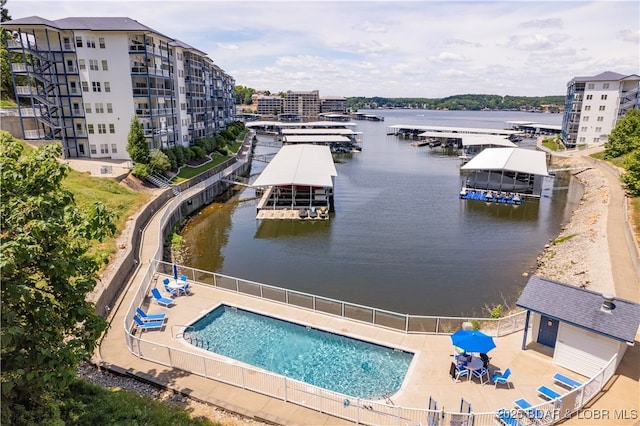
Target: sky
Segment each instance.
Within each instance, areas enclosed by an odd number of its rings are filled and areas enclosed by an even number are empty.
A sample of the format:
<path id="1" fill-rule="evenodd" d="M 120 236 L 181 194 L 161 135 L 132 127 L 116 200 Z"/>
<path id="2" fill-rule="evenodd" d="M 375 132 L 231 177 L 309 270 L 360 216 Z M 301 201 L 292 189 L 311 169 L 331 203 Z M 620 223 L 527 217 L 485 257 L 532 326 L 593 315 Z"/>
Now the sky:
<path id="1" fill-rule="evenodd" d="M 273 92 L 319 90 L 320 96 L 412 97 L 437 98 L 460 94 L 491 94 L 521 96 L 566 95 L 566 83 L 576 76 L 592 76 L 608 70 L 624 74 L 640 74 L 640 1 L 516 1 L 447 1 L 425 0 L 401 1 L 308 1 L 136 0 L 124 2 L 103 0 L 63 1 L 8 0 L 6 6 L 13 19 L 36 15 L 50 20 L 82 16 L 127 16 L 171 38 L 180 40 L 204 52 L 240 85 Z"/>

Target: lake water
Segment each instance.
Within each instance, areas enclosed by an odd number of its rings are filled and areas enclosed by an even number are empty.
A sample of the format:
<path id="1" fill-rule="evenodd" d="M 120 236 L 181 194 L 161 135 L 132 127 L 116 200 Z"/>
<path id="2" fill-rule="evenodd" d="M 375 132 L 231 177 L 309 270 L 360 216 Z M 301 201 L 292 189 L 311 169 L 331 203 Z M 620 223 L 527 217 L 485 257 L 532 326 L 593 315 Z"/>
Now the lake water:
<path id="1" fill-rule="evenodd" d="M 387 135 L 387 127 L 394 124 L 427 124 L 447 126 L 505 128 L 506 120 L 527 120 L 550 124 L 561 124 L 562 115 L 509 112 L 399 110 L 370 111 L 386 117 L 384 122 L 357 121 L 356 131 L 363 131 L 363 152 L 341 157 L 336 165 L 335 213 L 329 221 L 260 221 L 255 219 L 257 202 L 253 189 L 243 189 L 228 200 L 208 206 L 190 220 L 183 232 L 187 252 L 186 265 L 276 286 L 403 313 L 427 315 L 486 315 L 485 307 L 516 299 L 527 280 L 521 274 L 533 271 L 537 257 L 549 241 L 555 238 L 579 202 L 583 190 L 567 173 L 545 180 L 541 202 L 526 202 L 516 208 L 510 205 L 487 205 L 483 202 L 459 200 L 458 195 L 463 180 L 458 156 L 444 156 L 438 148 L 412 147 L 410 141 Z M 265 163 L 253 161 L 252 180 L 264 169 Z M 278 149 L 258 146 L 255 154 L 274 152 Z"/>

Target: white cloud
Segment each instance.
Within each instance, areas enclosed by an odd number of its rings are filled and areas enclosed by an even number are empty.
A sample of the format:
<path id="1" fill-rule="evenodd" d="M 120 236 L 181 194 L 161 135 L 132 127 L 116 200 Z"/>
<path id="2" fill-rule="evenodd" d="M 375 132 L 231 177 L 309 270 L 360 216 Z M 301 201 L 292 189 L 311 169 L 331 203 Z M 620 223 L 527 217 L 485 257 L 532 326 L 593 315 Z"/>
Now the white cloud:
<path id="1" fill-rule="evenodd" d="M 618 31 L 616 35 L 622 40 L 628 42 L 635 43 L 636 45 L 640 44 L 640 29 L 635 30 L 628 29 L 624 30 Z"/>
<path id="2" fill-rule="evenodd" d="M 441 52 L 440 54 L 434 57 L 430 57 L 429 59 L 434 62 L 442 63 L 447 62 L 468 62 L 470 59 L 462 55 L 452 52 Z"/>
<path id="3" fill-rule="evenodd" d="M 558 18 L 551 18 L 547 19 L 540 19 L 523 22 L 521 25 L 523 27 L 546 28 L 556 28 L 560 29 L 563 27 L 563 23 L 562 19 Z"/>

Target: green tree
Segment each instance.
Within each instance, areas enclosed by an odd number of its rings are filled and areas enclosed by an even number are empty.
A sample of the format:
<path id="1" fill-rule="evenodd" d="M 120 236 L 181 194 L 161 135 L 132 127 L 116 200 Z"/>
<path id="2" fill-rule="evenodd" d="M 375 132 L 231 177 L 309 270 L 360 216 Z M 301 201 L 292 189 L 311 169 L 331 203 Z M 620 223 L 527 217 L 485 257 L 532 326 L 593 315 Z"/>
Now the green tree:
<path id="1" fill-rule="evenodd" d="M 63 152 L 58 144 L 44 146 L 26 153 L 22 144 L 5 132 L 0 132 L 0 188 L 2 195 L 0 206 L 0 246 L 1 326 L 0 330 L 2 370 L 0 374 L 2 402 L 2 424 L 14 424 L 12 417 L 18 413 L 45 410 L 56 402 L 74 379 L 77 363 L 91 355 L 97 339 L 105 328 L 105 321 L 95 314 L 95 307 L 85 298 L 95 286 L 100 260 L 87 253 L 92 240 L 101 240 L 115 231 L 112 215 L 98 202 L 87 211 L 79 211 L 72 194 L 61 186 L 69 168 L 56 160 Z"/>
<path id="2" fill-rule="evenodd" d="M 137 163 L 149 164 L 150 158 L 150 150 L 144 134 L 142 126 L 137 116 L 134 115 L 131 121 L 130 130 L 128 136 L 128 143 L 126 149 L 132 160 Z"/>
<path id="3" fill-rule="evenodd" d="M 156 173 L 163 174 L 168 171 L 171 167 L 171 163 L 167 155 L 159 150 L 152 150 L 150 154 L 150 160 L 149 167 L 150 173 Z"/>
<path id="4" fill-rule="evenodd" d="M 0 22 L 4 22 L 11 21 L 12 19 L 7 8 L 5 6 L 7 2 L 7 0 L 0 0 Z"/>
<path id="5" fill-rule="evenodd" d="M 622 174 L 621 179 L 623 185 L 630 195 L 634 197 L 640 196 L 640 149 L 636 148 L 629 157 L 626 162 L 626 171 Z"/>
<path id="6" fill-rule="evenodd" d="M 612 159 L 628 153 L 634 150 L 640 149 L 640 110 L 636 109 L 631 109 L 617 122 L 610 134 L 607 142 L 605 145 L 605 159 Z"/>

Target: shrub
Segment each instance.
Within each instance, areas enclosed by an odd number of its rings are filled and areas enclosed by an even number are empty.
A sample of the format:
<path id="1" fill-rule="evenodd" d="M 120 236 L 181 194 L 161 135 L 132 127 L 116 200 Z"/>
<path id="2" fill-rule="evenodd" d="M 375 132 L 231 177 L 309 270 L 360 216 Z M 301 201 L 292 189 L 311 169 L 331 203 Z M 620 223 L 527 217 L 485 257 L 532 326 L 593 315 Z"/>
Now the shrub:
<path id="1" fill-rule="evenodd" d="M 149 165 L 141 163 L 136 163 L 131 173 L 135 176 L 142 180 L 146 179 L 150 174 L 149 167 Z"/>
<path id="2" fill-rule="evenodd" d="M 171 168 L 171 164 L 169 159 L 166 154 L 159 150 L 152 150 L 150 154 L 149 173 L 155 173 L 164 174 Z"/>
<path id="3" fill-rule="evenodd" d="M 193 156 L 194 158 L 199 159 L 204 158 L 205 156 L 205 152 L 202 147 L 198 146 L 194 146 L 190 147 L 191 152 L 192 150 Z"/>
<path id="4" fill-rule="evenodd" d="M 170 169 L 174 170 L 177 169 L 177 161 L 175 153 L 173 149 L 169 148 L 170 149 L 165 149 L 161 152 L 164 152 L 168 159 L 170 163 Z"/>

